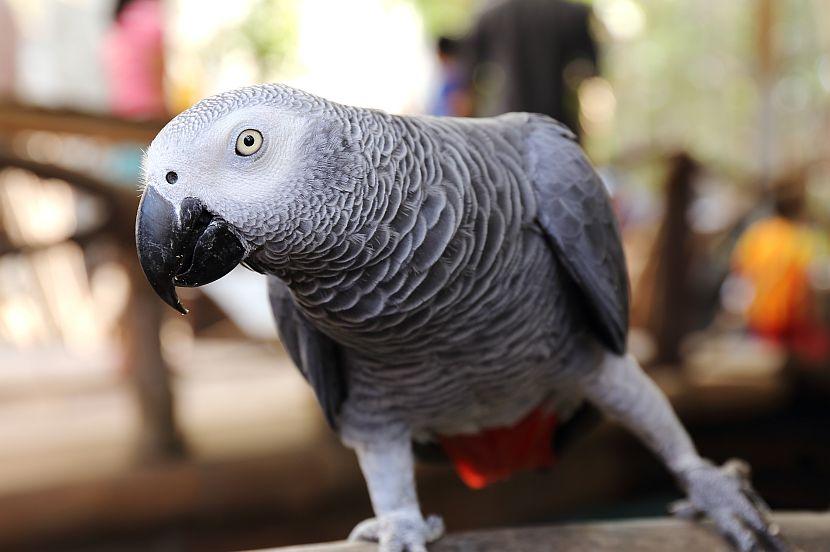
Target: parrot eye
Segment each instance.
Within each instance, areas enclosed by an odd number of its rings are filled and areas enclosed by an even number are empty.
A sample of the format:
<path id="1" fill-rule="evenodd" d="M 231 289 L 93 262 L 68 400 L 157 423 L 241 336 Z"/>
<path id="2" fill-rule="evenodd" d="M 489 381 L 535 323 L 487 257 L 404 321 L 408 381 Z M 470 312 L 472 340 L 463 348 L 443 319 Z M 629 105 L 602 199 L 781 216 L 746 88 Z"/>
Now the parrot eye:
<path id="1" fill-rule="evenodd" d="M 257 152 L 261 148 L 263 141 L 262 134 L 258 131 L 253 129 L 249 129 L 241 132 L 236 141 L 236 154 L 242 156 L 250 156 Z"/>

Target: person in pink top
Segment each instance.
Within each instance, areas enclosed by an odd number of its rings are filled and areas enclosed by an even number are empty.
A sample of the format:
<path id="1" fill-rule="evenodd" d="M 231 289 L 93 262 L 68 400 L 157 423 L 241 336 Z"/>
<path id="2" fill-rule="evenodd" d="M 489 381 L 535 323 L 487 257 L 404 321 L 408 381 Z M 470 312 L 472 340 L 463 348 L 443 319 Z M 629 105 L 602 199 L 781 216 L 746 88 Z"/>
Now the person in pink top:
<path id="1" fill-rule="evenodd" d="M 163 117 L 167 115 L 164 94 L 163 10 L 160 0 L 118 0 L 115 10 L 115 21 L 104 42 L 104 61 L 109 78 L 111 110 L 114 114 L 130 118 L 144 118 Z"/>

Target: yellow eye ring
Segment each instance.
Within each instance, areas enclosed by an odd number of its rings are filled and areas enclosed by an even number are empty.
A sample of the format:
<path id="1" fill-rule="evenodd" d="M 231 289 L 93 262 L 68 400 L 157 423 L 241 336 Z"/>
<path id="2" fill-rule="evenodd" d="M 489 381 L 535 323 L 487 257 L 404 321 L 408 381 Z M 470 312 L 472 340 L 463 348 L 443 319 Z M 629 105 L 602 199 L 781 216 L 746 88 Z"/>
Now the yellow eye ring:
<path id="1" fill-rule="evenodd" d="M 263 141 L 263 137 L 260 132 L 254 129 L 247 129 L 240 133 L 236 141 L 236 154 L 242 156 L 249 156 L 255 154 L 261 148 Z"/>

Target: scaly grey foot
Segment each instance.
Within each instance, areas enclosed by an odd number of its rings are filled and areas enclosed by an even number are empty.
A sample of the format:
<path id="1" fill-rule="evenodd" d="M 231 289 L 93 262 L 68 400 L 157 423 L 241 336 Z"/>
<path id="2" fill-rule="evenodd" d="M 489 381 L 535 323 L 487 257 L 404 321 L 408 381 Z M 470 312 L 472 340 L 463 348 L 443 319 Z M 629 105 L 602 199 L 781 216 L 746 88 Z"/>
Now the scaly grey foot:
<path id="1" fill-rule="evenodd" d="M 670 506 L 670 511 L 676 516 L 687 519 L 706 517 L 714 523 L 720 533 L 742 552 L 795 552 L 782 538 L 778 526 L 769 520 L 770 510 L 750 484 L 750 466 L 743 461 L 732 459 L 720 467 L 707 462 L 699 467 L 691 468 L 683 474 L 681 482 L 688 493 L 687 499 L 676 502 Z"/>
<path id="2" fill-rule="evenodd" d="M 379 552 L 426 552 L 426 544 L 433 542 L 441 537 L 444 533 L 444 522 L 439 516 L 431 515 L 424 520 L 420 513 L 401 512 L 387 514 L 378 518 L 370 518 L 358 524 L 351 532 L 348 539 L 352 541 L 367 541 L 379 543 Z"/>

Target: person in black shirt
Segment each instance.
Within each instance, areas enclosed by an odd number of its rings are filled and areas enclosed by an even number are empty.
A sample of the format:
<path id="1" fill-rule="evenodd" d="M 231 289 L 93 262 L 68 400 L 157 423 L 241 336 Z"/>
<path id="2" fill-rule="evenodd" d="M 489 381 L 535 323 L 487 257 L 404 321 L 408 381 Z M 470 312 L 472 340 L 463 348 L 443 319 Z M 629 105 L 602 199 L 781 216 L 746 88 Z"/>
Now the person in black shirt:
<path id="1" fill-rule="evenodd" d="M 461 54 L 463 78 L 472 92 L 476 116 L 486 116 L 513 111 L 525 111 L 546 114 L 565 124 L 576 133 L 580 134 L 576 88 L 581 80 L 596 73 L 597 59 L 597 45 L 590 32 L 591 10 L 588 6 L 564 0 L 502 0 L 491 5 L 480 15 L 468 36 L 463 40 Z"/>

